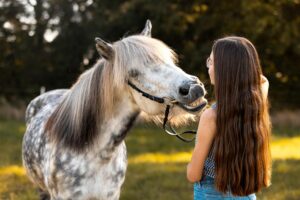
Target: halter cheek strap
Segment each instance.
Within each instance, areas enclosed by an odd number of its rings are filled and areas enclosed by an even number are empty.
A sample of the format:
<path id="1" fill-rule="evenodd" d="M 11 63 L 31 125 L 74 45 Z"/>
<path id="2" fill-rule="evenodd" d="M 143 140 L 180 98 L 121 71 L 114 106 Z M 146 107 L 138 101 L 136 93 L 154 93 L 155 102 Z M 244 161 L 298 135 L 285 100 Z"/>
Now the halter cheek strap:
<path id="1" fill-rule="evenodd" d="M 177 133 L 174 129 L 169 123 L 168 125 L 168 117 L 170 109 L 170 105 L 167 105 L 166 107 L 165 114 L 163 122 L 163 128 L 166 133 L 170 135 L 175 136 L 179 139 L 185 142 L 191 142 L 196 138 L 194 137 L 191 139 L 184 138 L 184 137 L 180 135 L 191 134 L 195 135 L 196 133 L 196 131 L 189 130 L 182 133 Z M 163 98 L 154 96 L 147 93 L 143 91 L 129 81 L 128 80 L 128 85 L 134 89 L 138 92 L 142 94 L 142 96 L 143 96 L 153 101 L 155 101 L 162 104 L 163 103 L 165 103 L 165 101 Z M 167 126 L 170 129 L 168 130 L 167 131 Z M 201 106 L 202 109 L 205 106 Z M 197 109 L 194 110 L 198 110 L 198 107 Z M 183 106 L 182 108 L 184 108 Z"/>

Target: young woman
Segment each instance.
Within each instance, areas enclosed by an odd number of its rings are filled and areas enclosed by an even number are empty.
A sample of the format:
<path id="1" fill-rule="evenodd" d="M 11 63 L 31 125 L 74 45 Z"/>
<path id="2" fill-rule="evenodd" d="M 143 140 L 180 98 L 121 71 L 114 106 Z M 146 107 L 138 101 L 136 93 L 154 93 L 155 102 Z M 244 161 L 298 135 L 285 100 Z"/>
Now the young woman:
<path id="1" fill-rule="evenodd" d="M 187 167 L 187 179 L 194 184 L 194 199 L 256 199 L 255 193 L 266 187 L 270 184 L 271 164 L 271 159 L 269 147 L 270 131 L 270 127 L 267 96 L 269 84 L 267 80 L 262 74 L 259 58 L 256 50 L 253 44 L 247 39 L 240 37 L 225 37 L 218 40 L 214 43 L 210 57 L 206 60 L 211 83 L 214 87 L 216 103 L 204 111 L 200 119 L 198 129 L 195 146 L 191 160 Z"/>

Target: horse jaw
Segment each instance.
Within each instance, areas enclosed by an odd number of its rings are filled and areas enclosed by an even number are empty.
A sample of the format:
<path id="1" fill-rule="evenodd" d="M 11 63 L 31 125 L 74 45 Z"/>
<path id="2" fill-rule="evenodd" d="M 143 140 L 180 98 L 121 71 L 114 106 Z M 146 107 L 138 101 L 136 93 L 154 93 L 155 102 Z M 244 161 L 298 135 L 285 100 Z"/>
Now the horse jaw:
<path id="1" fill-rule="evenodd" d="M 164 104 L 161 104 L 151 100 L 147 98 L 142 96 L 142 94 L 132 89 L 131 90 L 132 98 L 135 103 L 139 108 L 140 110 L 149 115 L 159 115 L 164 113 L 165 108 Z"/>

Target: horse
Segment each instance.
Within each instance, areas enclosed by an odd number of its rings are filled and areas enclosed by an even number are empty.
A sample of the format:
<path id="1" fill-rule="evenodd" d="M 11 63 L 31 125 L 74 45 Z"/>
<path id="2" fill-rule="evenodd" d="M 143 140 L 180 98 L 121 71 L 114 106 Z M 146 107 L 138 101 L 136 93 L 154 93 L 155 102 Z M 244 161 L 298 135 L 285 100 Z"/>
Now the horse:
<path id="1" fill-rule="evenodd" d="M 171 118 L 170 123 L 180 125 L 191 119 L 194 114 L 185 111 L 181 106 L 190 106 L 201 103 L 205 103 L 205 88 L 197 77 L 187 74 L 177 66 L 177 54 L 161 41 L 151 37 L 152 23 L 148 19 L 142 33 L 125 37 L 113 43 L 109 43 L 96 37 L 96 48 L 101 57 L 92 67 L 79 76 L 78 80 L 68 89 L 59 89 L 46 92 L 37 97 L 30 102 L 26 111 L 26 131 L 24 135 L 22 147 L 22 158 L 24 167 L 29 178 L 39 189 L 41 199 L 59 200 L 63 199 L 98 200 L 119 200 L 121 187 L 124 181 L 127 164 L 127 154 L 124 139 L 138 117 L 144 117 L 160 123 L 162 119 L 165 106 L 170 104 L 171 108 L 170 114 Z"/>

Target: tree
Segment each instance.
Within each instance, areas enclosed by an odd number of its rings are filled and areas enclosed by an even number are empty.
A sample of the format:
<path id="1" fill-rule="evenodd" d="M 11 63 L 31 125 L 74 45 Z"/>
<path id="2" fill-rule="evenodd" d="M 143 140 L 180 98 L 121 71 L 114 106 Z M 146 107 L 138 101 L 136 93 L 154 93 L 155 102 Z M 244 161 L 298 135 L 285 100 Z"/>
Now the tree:
<path id="1" fill-rule="evenodd" d="M 236 0 L 228 1 L 207 0 L 203 1 L 189 0 L 191 1 L 179 0 L 172 1 L 166 0 L 133 0 L 129 1 L 111 0 L 71 0 L 67 1 L 55 0 L 0 0 L 0 49 L 2 53 L 0 57 L 0 93 L 6 97 L 14 96 L 31 98 L 39 93 L 39 87 L 44 86 L 48 89 L 70 87 L 78 75 L 93 64 L 98 57 L 94 47 L 94 37 L 100 37 L 108 41 L 116 41 L 124 36 L 139 33 L 147 19 L 151 19 L 153 26 L 153 36 L 163 41 L 174 49 L 178 53 L 180 61 L 179 65 L 187 72 L 195 74 L 208 83 L 207 69 L 204 62 L 209 55 L 214 40 L 227 35 L 237 35 L 249 38 L 257 47 L 262 63 L 264 73 L 269 79 L 271 84 L 270 91 L 272 105 L 278 108 L 287 106 L 292 107 L 299 107 L 298 102 L 300 97 L 299 90 L 300 72 L 299 68 L 300 38 L 300 5 L 298 1 L 282 0 L 270 0 L 266 1 L 250 0 L 240 1 Z"/>

